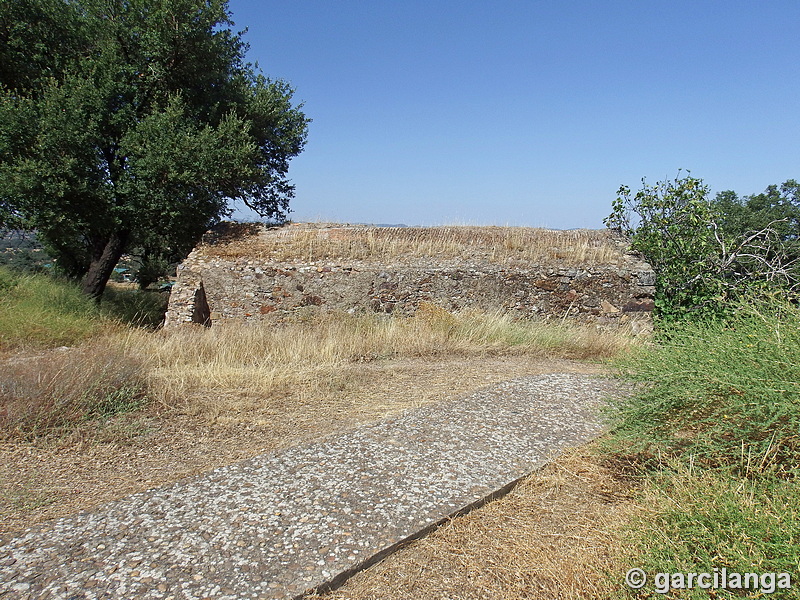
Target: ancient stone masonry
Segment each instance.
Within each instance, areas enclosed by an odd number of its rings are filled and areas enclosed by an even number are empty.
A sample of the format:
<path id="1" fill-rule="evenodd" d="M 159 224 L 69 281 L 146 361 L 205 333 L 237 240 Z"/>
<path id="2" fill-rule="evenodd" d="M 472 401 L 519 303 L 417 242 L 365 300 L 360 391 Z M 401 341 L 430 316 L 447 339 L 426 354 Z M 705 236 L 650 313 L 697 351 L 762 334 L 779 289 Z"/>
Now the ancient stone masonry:
<path id="1" fill-rule="evenodd" d="M 211 324 L 281 318 L 321 310 L 413 314 L 422 301 L 450 310 L 473 308 L 490 311 L 499 310 L 527 317 L 566 318 L 612 324 L 633 319 L 648 319 L 653 307 L 654 275 L 649 265 L 627 250 L 627 244 L 604 231 L 560 232 L 514 228 L 374 228 L 361 226 L 298 224 L 275 228 L 227 224 L 211 232 L 178 268 L 177 279 L 171 295 L 165 328 L 187 323 Z M 539 254 L 529 250 L 538 240 L 537 235 L 547 237 Z M 583 260 L 575 247 L 580 242 L 591 256 Z"/>

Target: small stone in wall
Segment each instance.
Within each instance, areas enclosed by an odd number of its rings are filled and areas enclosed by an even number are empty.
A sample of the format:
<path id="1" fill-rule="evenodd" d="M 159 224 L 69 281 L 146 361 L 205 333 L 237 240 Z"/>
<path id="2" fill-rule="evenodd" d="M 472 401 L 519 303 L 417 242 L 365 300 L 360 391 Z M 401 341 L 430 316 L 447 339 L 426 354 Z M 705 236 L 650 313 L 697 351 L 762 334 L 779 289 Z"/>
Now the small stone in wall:
<path id="1" fill-rule="evenodd" d="M 559 284 L 556 280 L 545 279 L 543 280 L 536 281 L 534 285 L 538 288 L 548 291 L 553 291 L 557 289 Z"/>
<path id="2" fill-rule="evenodd" d="M 643 286 L 655 286 L 655 273 L 652 271 L 644 271 L 637 274 L 637 279 L 638 285 Z"/>
<path id="3" fill-rule="evenodd" d="M 620 311 L 619 309 L 609 302 L 603 299 L 600 304 L 601 308 L 604 313 L 619 313 Z"/>
<path id="4" fill-rule="evenodd" d="M 630 301 L 623 306 L 623 312 L 652 312 L 655 307 L 653 299 L 647 298 L 642 298 L 640 299 L 634 299 Z"/>

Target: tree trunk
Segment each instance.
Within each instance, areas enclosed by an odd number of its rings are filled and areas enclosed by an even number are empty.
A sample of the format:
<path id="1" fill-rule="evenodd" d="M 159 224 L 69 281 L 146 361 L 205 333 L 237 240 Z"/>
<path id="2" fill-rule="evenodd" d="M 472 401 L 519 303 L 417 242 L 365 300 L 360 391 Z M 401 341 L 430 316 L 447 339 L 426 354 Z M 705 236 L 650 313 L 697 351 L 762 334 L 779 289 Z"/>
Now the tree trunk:
<path id="1" fill-rule="evenodd" d="M 113 232 L 102 246 L 102 250 L 93 256 L 88 271 L 82 280 L 82 291 L 96 301 L 99 302 L 114 268 L 117 264 L 125 249 L 130 234 L 126 231 Z"/>

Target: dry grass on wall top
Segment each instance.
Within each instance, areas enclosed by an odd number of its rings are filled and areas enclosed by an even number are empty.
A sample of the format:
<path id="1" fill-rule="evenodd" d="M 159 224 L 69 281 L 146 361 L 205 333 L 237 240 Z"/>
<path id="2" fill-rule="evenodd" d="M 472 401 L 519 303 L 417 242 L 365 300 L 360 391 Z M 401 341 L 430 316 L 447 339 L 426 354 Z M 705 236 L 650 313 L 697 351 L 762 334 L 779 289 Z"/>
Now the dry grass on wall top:
<path id="1" fill-rule="evenodd" d="M 349 386 L 349 380 L 357 380 L 364 365 L 387 359 L 515 354 L 536 357 L 602 359 L 614 356 L 637 342 L 625 331 L 607 332 L 588 326 L 515 320 L 507 315 L 466 312 L 450 313 L 433 305 L 424 305 L 416 316 L 407 318 L 372 315 L 324 314 L 308 322 L 233 324 L 208 329 L 189 327 L 168 332 L 150 333 L 130 331 L 124 344 L 145 361 L 151 393 L 164 408 L 176 408 L 194 414 L 212 413 L 215 417 L 220 411 L 245 409 L 266 396 L 289 394 L 305 388 L 310 394 L 325 392 L 323 388 L 342 389 Z"/>
<path id="2" fill-rule="evenodd" d="M 211 257 L 312 262 L 322 260 L 394 261 L 429 257 L 441 260 L 470 258 L 487 260 L 494 263 L 521 262 L 537 264 L 557 263 L 561 266 L 591 266 L 601 264 L 616 264 L 622 256 L 619 246 L 607 230 L 576 230 L 564 231 L 518 227 L 484 227 L 462 226 L 427 227 L 387 227 L 296 225 L 264 230 L 252 225 L 230 224 L 213 245 L 202 245 L 204 255 Z"/>

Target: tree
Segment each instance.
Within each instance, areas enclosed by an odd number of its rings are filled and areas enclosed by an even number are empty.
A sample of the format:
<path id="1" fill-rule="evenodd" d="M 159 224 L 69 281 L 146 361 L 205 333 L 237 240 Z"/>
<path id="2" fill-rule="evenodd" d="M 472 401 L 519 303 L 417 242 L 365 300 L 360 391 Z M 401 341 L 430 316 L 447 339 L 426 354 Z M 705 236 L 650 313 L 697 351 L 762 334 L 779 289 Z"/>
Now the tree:
<path id="1" fill-rule="evenodd" d="M 718 192 L 714 202 L 721 214 L 720 227 L 729 236 L 741 236 L 769 228 L 774 231 L 775 243 L 772 249 L 773 254 L 783 254 L 786 258 L 786 263 L 792 270 L 795 276 L 800 275 L 800 216 L 800 184 L 792 178 L 780 185 L 769 185 L 763 193 L 740 197 L 733 191 Z"/>
<path id="2" fill-rule="evenodd" d="M 292 101 L 293 89 L 283 81 L 268 79 L 244 59 L 247 48 L 239 34 L 233 32 L 226 0 L 0 0 L 0 226 L 34 228 L 64 271 L 81 280 L 84 291 L 98 300 L 119 257 L 132 247 L 146 248 L 152 256 L 187 253 L 209 227 L 231 213 L 232 204 L 242 202 L 267 218 L 284 219 L 295 190 L 287 178 L 289 161 L 304 148 L 309 120 Z"/>
<path id="3" fill-rule="evenodd" d="M 629 237 L 633 248 L 643 254 L 656 272 L 656 307 L 659 315 L 668 319 L 700 314 L 718 315 L 725 312 L 727 301 L 754 291 L 777 288 L 790 290 L 797 286 L 797 278 L 791 270 L 791 260 L 783 249 L 779 232 L 774 221 L 758 222 L 759 228 L 745 229 L 739 225 L 744 222 L 736 207 L 740 206 L 733 192 L 725 192 L 714 201 L 710 200 L 708 187 L 700 179 L 679 175 L 672 181 L 659 182 L 651 186 L 642 180 L 642 189 L 632 196 L 628 186 L 622 186 L 612 206 L 612 213 L 603 221 L 608 227 Z"/>

